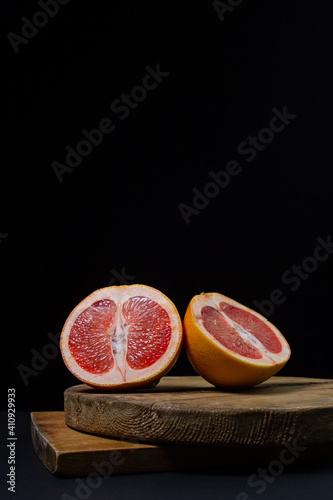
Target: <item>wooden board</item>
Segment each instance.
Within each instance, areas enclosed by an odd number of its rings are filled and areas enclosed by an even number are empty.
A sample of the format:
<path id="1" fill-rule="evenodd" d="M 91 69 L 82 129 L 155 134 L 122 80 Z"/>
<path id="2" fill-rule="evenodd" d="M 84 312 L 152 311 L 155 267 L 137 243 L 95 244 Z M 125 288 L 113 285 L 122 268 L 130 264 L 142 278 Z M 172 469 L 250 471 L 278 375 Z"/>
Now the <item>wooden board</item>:
<path id="1" fill-rule="evenodd" d="M 218 390 L 199 376 L 190 377 L 164 377 L 155 388 L 143 389 L 128 393 L 105 393 L 83 384 L 66 389 L 64 396 L 65 421 L 67 425 L 77 430 L 100 435 L 136 439 L 147 442 L 178 444 L 194 444 L 240 446 L 281 446 L 284 441 L 291 442 L 295 440 L 301 445 L 306 446 L 333 442 L 333 380 L 290 377 L 273 377 L 261 384 L 247 390 L 233 391 Z"/>
<path id="2" fill-rule="evenodd" d="M 281 461 L 282 465 L 290 467 L 292 463 L 313 459 L 323 459 L 332 458 L 332 444 L 309 446 L 302 450 L 293 444 L 280 447 L 244 447 L 180 445 L 159 445 L 121 440 L 87 434 L 73 430 L 65 424 L 64 412 L 32 412 L 31 417 L 31 430 L 33 444 L 37 454 L 45 466 L 55 475 L 73 477 L 87 476 L 94 473 L 94 484 L 104 476 L 133 473 L 155 472 L 162 471 L 202 470 L 214 468 L 221 472 L 226 471 L 229 466 L 241 466 L 250 464 L 252 472 L 256 465 L 266 467 L 271 461 Z"/>

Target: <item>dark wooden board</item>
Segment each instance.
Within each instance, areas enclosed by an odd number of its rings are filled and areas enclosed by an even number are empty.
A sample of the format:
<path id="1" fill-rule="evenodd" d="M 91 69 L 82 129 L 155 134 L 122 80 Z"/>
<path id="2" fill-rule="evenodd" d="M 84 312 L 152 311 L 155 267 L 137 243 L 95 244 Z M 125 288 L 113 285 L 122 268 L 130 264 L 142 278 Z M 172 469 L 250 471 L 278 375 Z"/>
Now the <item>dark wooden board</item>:
<path id="1" fill-rule="evenodd" d="M 301 445 L 307 446 L 333 442 L 333 380 L 292 377 L 273 377 L 261 384 L 246 390 L 234 391 L 218 390 L 199 376 L 190 377 L 164 377 L 156 387 L 143 389 L 128 393 L 106 393 L 83 384 L 71 387 L 65 391 L 64 398 L 65 421 L 67 425 L 77 430 L 100 435 L 136 439 L 147 442 L 175 444 L 193 444 L 266 447 L 271 446 L 281 446 L 284 441 L 291 442 L 295 440 Z"/>
<path id="2" fill-rule="evenodd" d="M 293 443 L 280 447 L 245 447 L 186 445 L 160 445 L 136 442 L 92 435 L 77 431 L 70 428 L 65 424 L 64 412 L 32 412 L 31 417 L 31 429 L 33 445 L 39 458 L 46 467 L 55 475 L 71 477 L 94 475 L 93 481 L 95 485 L 104 476 L 111 475 L 165 471 L 197 470 L 201 471 L 213 468 L 221 473 L 234 466 L 250 466 L 253 472 L 257 466 L 267 467 L 271 463 L 281 462 L 281 467 L 289 467 L 295 462 L 332 458 L 332 444 L 309 446 L 301 450 Z"/>

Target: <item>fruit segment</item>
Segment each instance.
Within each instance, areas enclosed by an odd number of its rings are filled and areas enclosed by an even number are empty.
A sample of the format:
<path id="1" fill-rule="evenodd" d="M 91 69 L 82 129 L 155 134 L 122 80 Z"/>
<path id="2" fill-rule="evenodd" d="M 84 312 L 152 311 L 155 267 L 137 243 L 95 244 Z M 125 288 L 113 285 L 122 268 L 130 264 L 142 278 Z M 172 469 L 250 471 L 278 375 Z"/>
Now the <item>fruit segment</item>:
<path id="1" fill-rule="evenodd" d="M 262 358 L 261 352 L 249 342 L 245 340 L 242 336 L 227 320 L 221 313 L 212 307 L 206 306 L 202 308 L 201 312 L 204 328 L 218 341 L 225 347 L 245 357 L 256 359 Z"/>
<path id="2" fill-rule="evenodd" d="M 279 340 L 275 334 L 261 319 L 247 311 L 221 301 L 220 306 L 221 311 L 226 315 L 234 322 L 239 325 L 252 335 L 257 338 L 264 347 L 269 351 L 273 353 L 278 353 L 282 351 L 282 346 Z"/>
<path id="3" fill-rule="evenodd" d="M 123 315 L 128 324 L 129 329 L 127 343 L 127 363 L 133 369 L 137 369 L 149 367 L 157 361 L 164 353 L 167 349 L 171 338 L 171 324 L 169 315 L 161 306 L 149 298 L 137 296 L 130 299 L 123 305 Z"/>
<path id="4" fill-rule="evenodd" d="M 81 313 L 75 321 L 71 329 L 69 337 L 69 348 L 72 355 L 80 367 L 91 373 L 96 373 L 101 374 L 108 371 L 113 368 L 114 364 L 113 356 L 111 351 L 110 338 L 108 334 L 114 322 L 116 315 L 116 305 L 114 301 L 105 299 L 95 302 Z"/>

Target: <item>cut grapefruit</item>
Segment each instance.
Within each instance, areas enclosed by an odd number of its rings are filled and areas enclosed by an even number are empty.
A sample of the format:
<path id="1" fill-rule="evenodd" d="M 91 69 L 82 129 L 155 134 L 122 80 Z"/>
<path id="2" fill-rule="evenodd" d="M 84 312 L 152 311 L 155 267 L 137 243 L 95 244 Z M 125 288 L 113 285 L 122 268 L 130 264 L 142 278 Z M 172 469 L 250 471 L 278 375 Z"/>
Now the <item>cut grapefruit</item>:
<path id="1" fill-rule="evenodd" d="M 290 358 L 290 347 L 280 331 L 263 316 L 241 304 L 219 293 L 203 293 L 193 297 L 186 311 L 183 324 L 184 328 L 184 346 L 189 359 L 195 370 L 205 379 L 217 387 L 236 388 L 249 387 L 262 382 L 278 372 Z"/>
<path id="2" fill-rule="evenodd" d="M 65 323 L 60 337 L 60 347 L 63 359 L 69 371 L 81 381 L 94 387 L 105 389 L 125 389 L 145 386 L 156 382 L 172 368 L 180 353 L 183 337 L 181 320 L 175 305 L 161 292 L 147 285 L 109 286 L 95 291 L 78 304 L 70 314 Z"/>

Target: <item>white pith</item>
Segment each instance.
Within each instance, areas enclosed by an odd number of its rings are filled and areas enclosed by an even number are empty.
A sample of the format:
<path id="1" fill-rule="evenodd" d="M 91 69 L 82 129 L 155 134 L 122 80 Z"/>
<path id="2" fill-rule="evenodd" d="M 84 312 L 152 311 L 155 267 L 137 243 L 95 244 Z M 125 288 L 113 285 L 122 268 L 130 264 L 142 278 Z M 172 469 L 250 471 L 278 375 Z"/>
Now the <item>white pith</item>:
<path id="1" fill-rule="evenodd" d="M 70 371 L 81 381 L 99 386 L 120 385 L 134 381 L 140 382 L 163 370 L 173 356 L 177 352 L 182 341 L 182 325 L 181 320 L 175 307 L 172 303 L 164 294 L 150 287 L 137 285 L 106 287 L 94 292 L 81 302 L 70 314 L 63 328 L 60 340 L 61 351 L 65 363 Z M 136 296 L 146 297 L 158 303 L 168 313 L 172 332 L 170 342 L 164 354 L 151 366 L 141 369 L 133 369 L 126 363 L 127 347 L 127 340 L 129 328 L 122 314 L 122 306 L 129 299 Z M 114 360 L 114 366 L 109 372 L 101 374 L 93 374 L 83 369 L 71 354 L 68 344 L 69 336 L 74 323 L 78 316 L 95 302 L 104 299 L 113 300 L 117 306 L 117 313 L 113 324 L 108 333 L 110 337 L 111 349 Z"/>
<path id="2" fill-rule="evenodd" d="M 221 348 L 221 343 L 217 340 L 206 329 L 203 324 L 201 313 L 202 308 L 206 306 L 214 307 L 226 320 L 240 335 L 244 340 L 260 351 L 262 358 L 256 359 L 247 357 L 233 351 L 224 346 L 223 349 L 227 350 L 230 354 L 238 358 L 240 357 L 249 363 L 259 365 L 275 364 L 289 358 L 290 354 L 290 347 L 278 329 L 264 317 L 255 311 L 221 294 L 214 293 L 198 295 L 193 303 L 193 312 L 196 319 L 200 326 L 200 328 L 204 330 L 211 341 Z M 281 343 L 282 349 L 279 353 L 270 352 L 255 336 L 236 323 L 223 312 L 219 305 L 221 301 L 244 310 L 256 316 L 268 326 L 275 334 Z"/>

